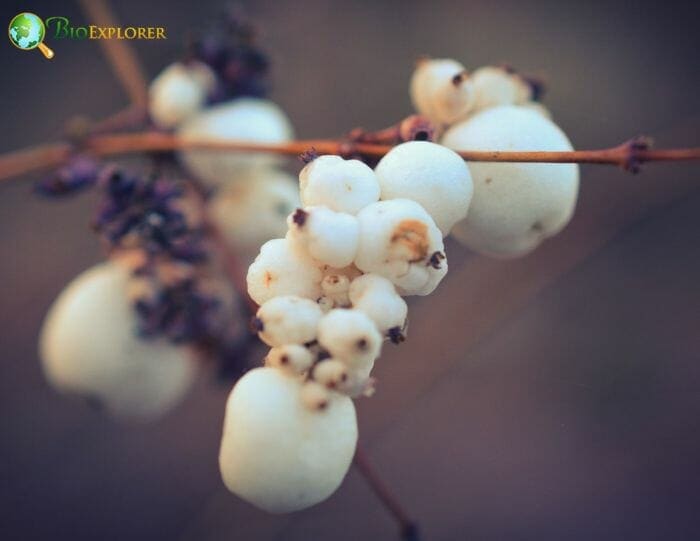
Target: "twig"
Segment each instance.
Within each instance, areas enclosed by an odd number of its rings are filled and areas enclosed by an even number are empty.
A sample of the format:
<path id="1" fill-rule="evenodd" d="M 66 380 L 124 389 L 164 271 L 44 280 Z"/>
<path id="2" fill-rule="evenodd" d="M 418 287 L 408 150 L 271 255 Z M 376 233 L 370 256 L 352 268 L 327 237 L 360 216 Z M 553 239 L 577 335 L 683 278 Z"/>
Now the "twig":
<path id="1" fill-rule="evenodd" d="M 115 75 L 127 93 L 132 105 L 145 108 L 147 104 L 147 80 L 137 56 L 129 44 L 127 40 L 103 39 L 99 41 Z M 83 11 L 93 24 L 103 27 L 118 27 L 118 22 L 106 0 L 77 0 Z"/>
<path id="2" fill-rule="evenodd" d="M 0 180 L 37 170 L 57 166 L 69 158 L 72 152 L 83 151 L 102 157 L 154 151 L 197 150 L 228 152 L 264 152 L 292 156 L 297 156 L 312 148 L 319 154 L 336 154 L 344 156 L 358 156 L 379 159 L 392 149 L 392 145 L 365 143 L 342 140 L 301 140 L 278 144 L 270 144 L 240 141 L 198 140 L 180 138 L 173 134 L 146 131 L 133 133 L 96 135 L 85 139 L 80 148 L 74 148 L 62 143 L 0 155 Z M 490 162 L 582 163 L 615 165 L 636 173 L 643 162 L 700 160 L 700 147 L 675 149 L 650 149 L 645 138 L 636 138 L 618 146 L 606 149 L 552 152 L 548 151 L 462 151 L 457 153 L 467 161 Z"/>
<path id="3" fill-rule="evenodd" d="M 354 458 L 354 464 L 359 472 L 365 479 L 372 490 L 386 508 L 394 517 L 399 525 L 401 538 L 404 541 L 419 541 L 419 536 L 418 525 L 410 519 L 406 512 L 401 505 L 388 486 L 380 477 L 363 448 L 358 445 Z"/>

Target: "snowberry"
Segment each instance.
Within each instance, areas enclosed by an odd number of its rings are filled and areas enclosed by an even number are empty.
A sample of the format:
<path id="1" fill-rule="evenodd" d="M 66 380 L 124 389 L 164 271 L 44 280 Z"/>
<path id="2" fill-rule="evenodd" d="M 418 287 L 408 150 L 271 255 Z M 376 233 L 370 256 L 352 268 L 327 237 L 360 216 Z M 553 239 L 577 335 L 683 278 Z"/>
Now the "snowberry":
<path id="1" fill-rule="evenodd" d="M 524 100 L 524 90 L 527 85 L 521 78 L 514 75 L 504 68 L 495 66 L 485 66 L 474 71 L 471 76 L 475 91 L 475 100 L 474 111 L 478 111 L 496 106 L 516 104 L 520 100 Z"/>
<path id="2" fill-rule="evenodd" d="M 213 195 L 208 206 L 209 216 L 228 243 L 237 252 L 245 254 L 256 253 L 262 243 L 270 239 L 284 236 L 287 229 L 286 218 L 300 203 L 296 179 L 284 171 L 271 168 L 259 168 L 242 175 Z"/>
<path id="3" fill-rule="evenodd" d="M 267 344 L 271 346 L 280 346 L 286 344 L 304 344 L 316 340 L 316 329 L 322 314 L 321 309 L 315 301 L 291 295 L 273 297 L 266 301 L 258 310 L 255 320 L 259 337 Z"/>
<path id="4" fill-rule="evenodd" d="M 452 150 L 438 144 L 422 141 L 411 141 L 396 146 L 381 159 L 375 170 L 381 189 L 381 200 L 405 198 L 418 202 L 431 216 L 444 235 L 448 234 L 454 224 L 465 218 L 472 197 L 473 187 L 470 172 L 464 160 Z"/>
<path id="5" fill-rule="evenodd" d="M 257 303 L 262 304 L 274 297 L 284 295 L 294 295 L 315 300 L 321 296 L 320 284 L 322 277 L 322 272 L 314 261 L 302 252 L 293 248 L 286 239 L 274 239 L 263 244 L 259 254 L 249 268 L 247 275 L 247 284 L 249 296 Z"/>
<path id="6" fill-rule="evenodd" d="M 349 214 L 338 212 L 320 206 L 298 209 L 288 216 L 287 222 L 289 229 L 288 239 L 307 253 L 315 260 L 322 264 L 340 268 L 350 265 L 354 261 L 357 251 L 359 231 L 359 226 L 356 217 Z"/>
<path id="7" fill-rule="evenodd" d="M 168 129 L 173 128 L 201 109 L 205 102 L 208 94 L 213 90 L 216 82 L 214 74 L 207 65 L 199 62 L 194 61 L 185 63 L 176 62 L 165 68 L 152 82 L 149 88 L 149 113 L 152 119 L 159 127 Z"/>
<path id="8" fill-rule="evenodd" d="M 174 407 L 191 387 L 197 372 L 195 362 L 186 348 L 174 345 L 162 339 L 143 339 L 136 335 L 137 323 L 136 314 L 127 294 L 130 272 L 125 266 L 115 262 L 108 262 L 93 267 L 79 275 L 64 289 L 49 310 L 42 328 L 40 340 L 40 355 L 45 373 L 50 383 L 59 390 L 96 400 L 118 418 L 140 421 L 155 419 Z"/>
<path id="9" fill-rule="evenodd" d="M 272 102 L 256 98 L 239 98 L 234 100 L 210 107 L 186 120 L 178 129 L 178 134 L 184 141 L 197 140 L 211 140 L 223 142 L 284 143 L 292 138 L 292 128 L 284 112 Z M 204 182 L 211 186 L 216 186 L 233 179 L 247 169 L 278 164 L 282 159 L 278 156 L 262 153 L 208 151 L 200 149 L 193 149 L 180 152 L 187 167 Z"/>
<path id="10" fill-rule="evenodd" d="M 278 369 L 264 367 L 251 370 L 236 383 L 227 402 L 219 460 L 221 474 L 227 488 L 245 500 L 268 512 L 282 513 L 300 510 L 325 500 L 338 488 L 350 466 L 357 441 L 357 424 L 355 410 L 351 398 L 330 392 L 318 384 L 310 386 Z M 306 404 L 317 405 L 321 392 L 330 399 L 325 408 L 310 409 Z"/>
<path id="11" fill-rule="evenodd" d="M 304 406 L 312 411 L 322 411 L 329 407 L 332 397 L 331 393 L 327 387 L 313 380 L 305 381 L 301 390 L 301 399 Z"/>
<path id="12" fill-rule="evenodd" d="M 321 319 L 318 326 L 318 342 L 334 357 L 346 362 L 351 369 L 362 368 L 371 364 L 379 355 L 382 343 L 382 338 L 372 320 L 361 311 L 352 309 L 333 309 L 324 315 Z"/>
<path id="13" fill-rule="evenodd" d="M 366 274 L 353 280 L 349 289 L 348 294 L 352 307 L 366 314 L 375 324 L 382 334 L 388 333 L 390 329 L 397 329 L 401 330 L 404 326 L 407 316 L 407 304 L 398 294 L 392 282 L 381 276 L 374 274 Z"/>
<path id="14" fill-rule="evenodd" d="M 355 264 L 361 271 L 375 273 L 386 277 L 399 287 L 401 295 L 426 295 L 432 292 L 447 271 L 442 235 L 431 217 L 420 204 L 408 199 L 393 199 L 386 201 L 380 201 L 367 206 L 358 215 L 360 226 L 360 240 Z"/>
<path id="15" fill-rule="evenodd" d="M 342 391 L 343 385 L 348 381 L 348 366 L 342 361 L 337 359 L 329 358 L 318 363 L 314 366 L 312 376 L 314 381 L 330 389 Z"/>
<path id="16" fill-rule="evenodd" d="M 579 168 L 576 164 L 504 163 L 470 163 L 475 187 L 474 197 L 467 218 L 453 229 L 456 238 L 477 251 L 501 257 L 517 256 L 532 250 L 544 239 L 557 233 L 568 223 L 574 210 L 578 192 Z M 550 120 L 529 109 L 512 106 L 505 106 L 487 110 L 451 128 L 444 136 L 443 143 L 453 149 L 533 151 L 571 151 L 572 147 L 565 134 Z"/>
<path id="17" fill-rule="evenodd" d="M 282 369 L 287 370 L 294 374 L 302 374 L 310 369 L 314 361 L 314 357 L 310 350 L 302 345 L 294 344 L 288 344 L 271 348 L 265 359 L 265 365 Z"/>
<path id="18" fill-rule="evenodd" d="M 345 160 L 339 156 L 331 155 L 325 155 L 316 158 L 303 168 L 299 176 L 301 199 L 304 206 L 324 206 L 337 212 L 342 212 L 354 215 L 365 206 L 379 199 L 380 190 L 373 170 L 364 163 L 358 160 Z"/>
<path id="19" fill-rule="evenodd" d="M 438 124 L 450 124 L 466 116 L 474 105 L 475 93 L 474 85 L 468 76 L 464 66 L 455 60 L 447 59 L 426 59 L 419 62 L 413 74 L 410 85 L 410 92 L 412 101 L 417 111 L 431 120 Z"/>

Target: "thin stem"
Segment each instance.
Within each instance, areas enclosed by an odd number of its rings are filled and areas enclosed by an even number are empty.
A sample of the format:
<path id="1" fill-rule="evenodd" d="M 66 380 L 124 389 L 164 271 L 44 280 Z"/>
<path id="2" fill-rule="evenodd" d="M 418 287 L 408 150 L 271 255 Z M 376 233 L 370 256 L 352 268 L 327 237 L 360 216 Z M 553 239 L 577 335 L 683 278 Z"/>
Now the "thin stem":
<path id="1" fill-rule="evenodd" d="M 198 139 L 184 139 L 172 134 L 151 131 L 133 133 L 96 135 L 86 138 L 79 148 L 60 143 L 13 152 L 0 156 L 0 180 L 37 170 L 56 166 L 68 159 L 73 152 L 81 151 L 102 157 L 157 151 L 188 150 L 203 150 L 217 152 L 264 152 L 292 156 L 297 156 L 312 148 L 319 154 L 334 154 L 375 158 L 380 158 L 392 149 L 392 145 L 355 142 L 343 140 L 301 140 L 278 144 Z M 675 149 L 649 149 L 644 139 L 636 138 L 618 146 L 606 149 L 566 151 L 459 151 L 458 154 L 468 161 L 491 162 L 583 163 L 616 165 L 630 171 L 636 172 L 642 162 L 700 160 L 700 147 Z"/>
<path id="2" fill-rule="evenodd" d="M 127 40 L 109 39 L 101 39 L 99 41 L 115 75 L 125 90 L 130 100 L 133 105 L 145 108 L 147 104 L 147 78 L 137 56 Z M 78 0 L 82 10 L 93 24 L 103 27 L 115 27 L 120 25 L 106 0 Z"/>
<path id="3" fill-rule="evenodd" d="M 371 462 L 365 450 L 358 445 L 354 458 L 354 464 L 359 472 L 364 478 L 374 493 L 385 507 L 396 520 L 399 526 L 402 541 L 418 541 L 419 537 L 418 532 L 418 525 L 412 521 L 396 497 L 391 491 L 388 485 L 384 482 Z"/>

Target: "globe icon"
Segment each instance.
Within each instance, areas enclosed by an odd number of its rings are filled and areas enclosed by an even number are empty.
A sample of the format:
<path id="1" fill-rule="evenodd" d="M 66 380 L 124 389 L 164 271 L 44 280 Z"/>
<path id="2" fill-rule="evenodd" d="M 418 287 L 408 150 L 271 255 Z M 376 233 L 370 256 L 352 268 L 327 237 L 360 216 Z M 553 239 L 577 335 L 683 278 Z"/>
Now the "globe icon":
<path id="1" fill-rule="evenodd" d="M 46 58 L 53 58 L 53 51 L 42 43 L 45 36 L 45 27 L 41 18 L 34 14 L 29 12 L 24 12 L 15 16 L 11 21 L 8 30 L 9 38 L 13 45 L 23 50 L 30 50 L 38 47 Z"/>

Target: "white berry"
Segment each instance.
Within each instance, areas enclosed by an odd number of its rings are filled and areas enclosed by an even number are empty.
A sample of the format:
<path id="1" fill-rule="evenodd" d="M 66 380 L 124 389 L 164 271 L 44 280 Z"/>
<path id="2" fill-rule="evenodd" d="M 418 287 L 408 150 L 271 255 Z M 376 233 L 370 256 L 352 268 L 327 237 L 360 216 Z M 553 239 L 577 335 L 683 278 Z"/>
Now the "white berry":
<path id="1" fill-rule="evenodd" d="M 453 229 L 456 238 L 477 251 L 496 256 L 509 257 L 523 254 L 535 248 L 542 240 L 559 232 L 569 221 L 573 213 L 578 193 L 579 169 L 576 164 L 504 163 L 470 163 L 475 187 L 474 197 L 467 218 Z M 552 121 L 529 109 L 511 105 L 487 110 L 451 128 L 444 136 L 443 143 L 451 148 L 480 150 L 569 151 L 573 148 L 566 136 Z"/>
<path id="2" fill-rule="evenodd" d="M 331 155 L 325 155 L 316 158 L 303 168 L 299 176 L 301 199 L 304 206 L 324 206 L 334 211 L 355 214 L 365 206 L 379 199 L 380 189 L 373 170 L 361 161 L 357 160 L 345 160 L 339 156 Z"/>
<path id="3" fill-rule="evenodd" d="M 208 140 L 223 142 L 284 143 L 292 138 L 292 128 L 284 112 L 272 102 L 256 98 L 239 98 L 232 101 L 212 106 L 186 120 L 177 131 L 183 141 Z M 276 165 L 281 162 L 281 158 L 272 154 L 228 151 L 210 151 L 199 149 L 180 151 L 187 168 L 204 182 L 211 186 L 216 186 L 234 179 L 244 171 L 255 167 Z"/>
<path id="4" fill-rule="evenodd" d="M 196 364 L 186 348 L 174 345 L 163 339 L 143 339 L 138 336 L 136 314 L 127 294 L 130 272 L 125 266 L 115 262 L 109 262 L 92 267 L 79 275 L 63 290 L 50 309 L 43 324 L 40 339 L 40 356 L 45 374 L 51 384 L 61 391 L 75 394 L 96 400 L 118 418 L 137 421 L 149 421 L 161 416 L 176 405 L 191 387 L 197 373 Z"/>
<path id="5" fill-rule="evenodd" d="M 318 328 L 318 340 L 321 346 L 327 350 L 332 356 L 346 362 L 351 369 L 357 369 L 370 365 L 379 355 L 382 343 L 382 338 L 372 320 L 361 311 L 352 309 L 332 309 L 321 318 Z"/>
<path id="6" fill-rule="evenodd" d="M 215 84 L 215 76 L 208 66 L 200 62 L 192 62 L 184 63 L 176 62 L 165 68 L 152 82 L 149 88 L 149 113 L 152 119 L 159 127 L 169 129 L 175 127 L 202 108 L 208 95 L 212 90 Z"/>
<path id="7" fill-rule="evenodd" d="M 287 222 L 289 229 L 288 239 L 304 250 L 315 260 L 322 264 L 337 268 L 341 268 L 352 264 L 357 253 L 359 234 L 359 225 L 356 217 L 352 215 L 335 211 L 320 206 L 298 209 L 288 216 Z"/>
<path id="8" fill-rule="evenodd" d="M 375 324 L 382 334 L 386 334 L 391 329 L 403 329 L 407 316 L 407 304 L 396 291 L 393 283 L 386 278 L 375 274 L 366 274 L 353 280 L 348 291 L 349 300 L 354 308 L 366 314 Z"/>
<path id="9" fill-rule="evenodd" d="M 265 343 L 271 346 L 279 346 L 287 344 L 305 344 L 316 339 L 317 326 L 322 314 L 322 310 L 315 301 L 291 295 L 273 297 L 267 301 L 258 309 L 255 322 L 258 327 L 258 335 Z"/>
<path id="10" fill-rule="evenodd" d="M 475 91 L 475 101 L 474 110 L 478 111 L 489 108 L 504 105 L 511 105 L 517 103 L 519 99 L 522 99 L 524 82 L 518 77 L 509 72 L 504 68 L 493 66 L 485 66 L 474 71 L 471 76 Z"/>
<path id="11" fill-rule="evenodd" d="M 314 366 L 312 376 L 315 381 L 329 389 L 337 390 L 341 392 L 349 377 L 347 364 L 342 361 L 337 359 L 330 358 L 320 362 Z"/>
<path id="12" fill-rule="evenodd" d="M 300 203 L 296 179 L 286 172 L 272 168 L 259 168 L 243 174 L 231 183 L 215 193 L 208 205 L 209 216 L 232 249 L 246 256 L 252 252 L 253 256 L 265 241 L 284 236 L 287 229 L 286 218 Z"/>
<path id="13" fill-rule="evenodd" d="M 322 278 L 322 272 L 314 261 L 302 252 L 293 248 L 286 239 L 274 239 L 263 244 L 259 254 L 250 266 L 247 275 L 247 286 L 250 297 L 259 305 L 274 297 L 284 295 L 295 295 L 313 300 L 317 300 L 321 295 L 320 283 Z"/>
<path id="14" fill-rule="evenodd" d="M 474 85 L 468 76 L 463 65 L 453 59 L 426 59 L 419 62 L 413 74 L 410 85 L 410 92 L 412 101 L 417 111 L 431 120 L 438 124 L 450 124 L 467 115 L 474 105 L 475 95 Z"/>
<path id="15" fill-rule="evenodd" d="M 442 234 L 431 217 L 420 204 L 408 199 L 393 199 L 374 203 L 364 208 L 358 215 L 360 226 L 360 241 L 355 265 L 362 271 L 375 273 L 386 277 L 399 287 L 401 295 L 426 295 L 431 293 L 447 272 L 447 263 L 445 258 Z"/>
<path id="16" fill-rule="evenodd" d="M 383 157 L 377 166 L 375 172 L 380 183 L 382 200 L 405 198 L 418 202 L 431 216 L 443 234 L 447 235 L 455 224 L 466 216 L 473 193 L 473 186 L 470 172 L 464 160 L 452 150 L 441 145 L 423 141 L 411 141 L 396 146 Z"/>
<path id="17" fill-rule="evenodd" d="M 265 359 L 265 366 L 278 368 L 289 371 L 294 374 L 300 375 L 308 371 L 313 364 L 314 357 L 310 350 L 304 346 L 296 344 L 288 344 L 271 348 Z"/>
<path id="18" fill-rule="evenodd" d="M 323 409 L 310 409 L 302 397 L 302 389 L 307 388 L 299 379 L 274 368 L 258 368 L 249 372 L 235 384 L 227 402 L 219 460 L 223 481 L 229 490 L 261 509 L 274 513 L 283 513 L 301 510 L 325 500 L 339 487 L 352 461 L 357 441 L 357 424 L 354 406 L 350 398 L 321 388 L 331 400 Z M 307 390 L 303 393 L 307 401 L 311 401 L 314 393 Z"/>

